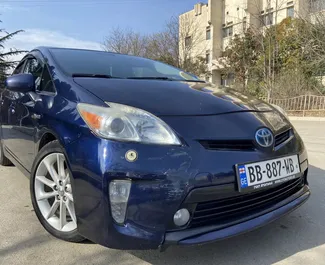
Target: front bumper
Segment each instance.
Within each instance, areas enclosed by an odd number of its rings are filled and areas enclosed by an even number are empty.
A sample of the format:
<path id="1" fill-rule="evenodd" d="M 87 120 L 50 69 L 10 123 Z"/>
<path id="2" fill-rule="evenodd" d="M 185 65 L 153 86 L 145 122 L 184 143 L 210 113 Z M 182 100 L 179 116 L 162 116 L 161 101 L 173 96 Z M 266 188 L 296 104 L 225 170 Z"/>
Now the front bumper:
<path id="1" fill-rule="evenodd" d="M 198 142 L 186 140 L 189 146 L 176 147 L 172 146 L 159 146 L 116 142 L 100 139 L 90 134 L 84 134 L 79 139 L 65 146 L 68 164 L 72 172 L 75 207 L 79 233 L 92 241 L 111 248 L 122 249 L 154 249 L 173 244 L 199 244 L 216 240 L 235 235 L 265 224 L 300 206 L 309 197 L 309 190 L 307 185 L 300 191 L 277 204 L 238 223 L 229 223 L 224 227 L 208 226 L 193 229 L 189 228 L 177 231 L 172 223 L 173 217 L 192 190 L 209 187 L 220 187 L 224 185 L 230 185 L 229 194 L 238 195 L 234 170 L 234 165 L 247 161 L 256 161 L 274 158 L 280 156 L 294 154 L 299 154 L 300 163 L 302 172 L 306 175 L 308 166 L 307 155 L 300 139 L 296 138 L 282 148 L 273 153 L 253 152 L 221 152 L 205 150 Z M 128 205 L 125 226 L 117 225 L 111 216 L 108 190 L 109 182 L 113 179 L 132 179 L 132 185 Z M 125 153 L 130 149 L 138 151 L 138 158 L 134 163 L 126 162 Z M 206 200 L 213 200 L 207 193 Z"/>
<path id="2" fill-rule="evenodd" d="M 294 210 L 306 202 L 310 195 L 309 187 L 306 184 L 302 189 L 290 197 L 278 203 L 267 209 L 258 213 L 254 216 L 250 216 L 248 220 L 233 224 L 230 223 L 226 226 L 217 225 L 206 227 L 198 228 L 175 232 L 167 232 L 165 238 L 164 245 L 171 245 L 175 244 L 184 245 L 188 245 L 203 244 L 231 237 L 256 229 L 269 223 Z"/>

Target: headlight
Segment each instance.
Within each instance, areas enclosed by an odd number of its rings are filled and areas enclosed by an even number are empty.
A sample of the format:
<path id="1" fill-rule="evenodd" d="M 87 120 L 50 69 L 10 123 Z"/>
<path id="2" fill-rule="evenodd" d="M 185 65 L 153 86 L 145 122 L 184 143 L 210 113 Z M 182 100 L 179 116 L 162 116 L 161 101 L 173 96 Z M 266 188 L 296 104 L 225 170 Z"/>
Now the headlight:
<path id="1" fill-rule="evenodd" d="M 104 138 L 111 139 L 159 144 L 174 145 L 181 145 L 180 141 L 171 128 L 164 122 L 157 117 L 146 111 L 121 104 L 113 103 L 108 102 L 109 107 L 101 107 L 89 104 L 79 103 L 77 107 L 81 116 L 91 130 L 97 135 Z"/>
<path id="2" fill-rule="evenodd" d="M 287 117 L 288 116 L 285 110 L 282 108 L 274 104 L 270 104 L 275 108 L 281 113 L 285 116 Z"/>
<path id="3" fill-rule="evenodd" d="M 127 180 L 112 180 L 114 181 L 110 182 L 109 189 L 109 193 L 111 208 L 111 212 L 112 216 L 117 223 L 122 224 L 124 223 L 125 219 L 126 212 L 128 200 L 130 192 L 131 185 L 131 181 Z"/>

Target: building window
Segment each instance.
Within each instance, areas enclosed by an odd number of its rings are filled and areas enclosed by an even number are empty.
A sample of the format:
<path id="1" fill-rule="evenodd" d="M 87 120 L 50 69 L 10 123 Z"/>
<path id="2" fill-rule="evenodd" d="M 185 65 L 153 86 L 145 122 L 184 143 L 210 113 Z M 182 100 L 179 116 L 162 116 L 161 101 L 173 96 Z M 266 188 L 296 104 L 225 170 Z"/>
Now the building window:
<path id="1" fill-rule="evenodd" d="M 245 21 L 243 21 L 243 31 L 246 32 L 247 28 L 247 22 Z"/>
<path id="2" fill-rule="evenodd" d="M 223 75 L 221 79 L 221 86 L 230 86 L 234 83 L 235 75 L 232 73 L 228 73 L 230 74 Z"/>
<path id="3" fill-rule="evenodd" d="M 227 33 L 228 28 L 224 28 L 223 31 L 223 35 L 224 39 L 226 37 L 228 37 L 228 31 Z"/>
<path id="4" fill-rule="evenodd" d="M 191 37 L 189 36 L 185 38 L 185 47 L 190 47 L 191 45 Z"/>
<path id="5" fill-rule="evenodd" d="M 235 76 L 235 74 L 234 73 L 230 73 L 228 76 L 228 83 L 230 83 L 230 84 L 234 82 Z"/>
<path id="6" fill-rule="evenodd" d="M 206 63 L 209 64 L 210 64 L 211 60 L 211 56 L 210 51 L 206 51 Z"/>
<path id="7" fill-rule="evenodd" d="M 210 40 L 211 38 L 211 31 L 210 27 L 207 27 L 206 32 L 206 40 Z"/>
<path id="8" fill-rule="evenodd" d="M 287 10 L 287 17 L 292 17 L 293 19 L 294 15 L 294 7 L 292 6 L 293 7 L 288 7 Z"/>
<path id="9" fill-rule="evenodd" d="M 273 13 L 270 13 L 265 15 L 262 17 L 262 21 L 264 27 L 265 26 L 273 25 Z"/>
<path id="10" fill-rule="evenodd" d="M 227 36 L 233 36 L 233 26 L 232 26 L 228 28 L 229 30 L 229 35 Z"/>
<path id="11" fill-rule="evenodd" d="M 223 31 L 223 37 L 226 38 L 224 37 L 229 37 L 233 36 L 233 26 L 229 26 L 231 27 L 224 28 Z"/>

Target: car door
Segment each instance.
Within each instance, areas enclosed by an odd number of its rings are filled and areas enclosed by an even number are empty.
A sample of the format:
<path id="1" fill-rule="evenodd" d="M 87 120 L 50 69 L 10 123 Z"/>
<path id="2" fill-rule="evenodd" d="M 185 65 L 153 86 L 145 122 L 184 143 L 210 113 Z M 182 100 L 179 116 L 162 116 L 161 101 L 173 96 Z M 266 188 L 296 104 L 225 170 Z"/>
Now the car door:
<path id="1" fill-rule="evenodd" d="M 14 121 L 17 117 L 16 116 L 16 110 L 15 106 L 16 100 L 22 95 L 18 92 L 8 91 L 3 84 L 0 96 L 0 106 L 1 132 L 1 136 L 2 142 L 6 151 L 16 158 L 20 163 L 21 161 L 12 153 L 12 147 L 15 141 L 13 136 L 12 132 Z M 22 73 L 24 69 L 24 66 L 27 60 L 25 59 L 21 61 L 13 72 L 13 75 Z"/>
<path id="2" fill-rule="evenodd" d="M 36 114 L 34 109 L 36 102 L 30 93 L 24 93 L 8 91 L 5 96 L 7 102 L 8 110 L 7 124 L 4 135 L 4 144 L 9 151 L 26 170 L 30 171 L 35 157 L 35 138 L 38 114 Z M 26 58 L 26 62 L 24 65 L 23 73 L 28 73 L 34 75 L 35 85 L 35 90 L 39 90 L 44 66 L 44 64 L 38 53 L 32 53 Z"/>

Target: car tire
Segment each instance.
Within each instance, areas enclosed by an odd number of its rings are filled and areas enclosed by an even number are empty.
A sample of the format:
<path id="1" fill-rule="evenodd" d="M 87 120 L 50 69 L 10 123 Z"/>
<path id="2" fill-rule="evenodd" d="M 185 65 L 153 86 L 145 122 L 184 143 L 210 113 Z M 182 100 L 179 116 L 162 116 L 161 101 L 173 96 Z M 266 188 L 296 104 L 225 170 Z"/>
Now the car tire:
<path id="1" fill-rule="evenodd" d="M 1 139 L 0 140 L 0 165 L 3 166 L 11 166 L 13 165 L 11 161 L 6 157 L 4 153 L 3 146 Z"/>
<path id="2" fill-rule="evenodd" d="M 65 157 L 65 153 L 63 148 L 58 141 L 52 141 L 44 146 L 37 155 L 32 168 L 30 180 L 30 193 L 33 207 L 37 217 L 44 228 L 53 236 L 62 240 L 72 242 L 81 242 L 86 239 L 78 233 L 77 226 L 77 222 L 74 210 L 74 205 L 72 189 L 72 175 L 67 165 Z"/>

